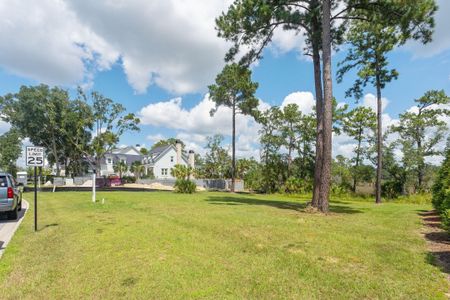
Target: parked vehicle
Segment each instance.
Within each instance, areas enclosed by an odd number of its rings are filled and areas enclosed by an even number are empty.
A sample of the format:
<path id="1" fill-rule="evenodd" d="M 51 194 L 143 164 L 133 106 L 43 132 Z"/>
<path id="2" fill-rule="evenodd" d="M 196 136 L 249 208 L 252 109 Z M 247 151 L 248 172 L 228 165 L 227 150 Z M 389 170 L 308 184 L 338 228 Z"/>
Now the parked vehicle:
<path id="1" fill-rule="evenodd" d="M 0 173 L 0 213 L 6 213 L 9 220 L 14 220 L 18 218 L 18 213 L 22 208 L 22 190 L 18 187 L 23 185 L 18 183 L 13 176 L 7 173 Z"/>
<path id="2" fill-rule="evenodd" d="M 28 185 L 27 184 L 28 179 L 27 172 L 17 172 L 16 179 L 18 183 L 23 185 L 24 186 Z"/>

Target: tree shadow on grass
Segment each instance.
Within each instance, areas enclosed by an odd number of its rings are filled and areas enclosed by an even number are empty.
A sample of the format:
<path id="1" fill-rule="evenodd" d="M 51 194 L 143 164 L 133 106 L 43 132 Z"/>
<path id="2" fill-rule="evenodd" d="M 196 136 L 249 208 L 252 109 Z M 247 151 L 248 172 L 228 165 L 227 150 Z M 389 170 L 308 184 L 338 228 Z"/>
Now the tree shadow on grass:
<path id="1" fill-rule="evenodd" d="M 306 206 L 306 202 L 301 203 L 297 202 L 287 201 L 281 201 L 261 199 L 241 197 L 221 196 L 210 196 L 205 200 L 211 204 L 218 205 L 260 205 L 283 209 L 291 210 L 301 212 L 305 210 Z M 335 205 L 332 203 L 330 203 L 330 212 L 335 213 L 349 214 L 362 213 L 362 211 L 343 205 Z"/>

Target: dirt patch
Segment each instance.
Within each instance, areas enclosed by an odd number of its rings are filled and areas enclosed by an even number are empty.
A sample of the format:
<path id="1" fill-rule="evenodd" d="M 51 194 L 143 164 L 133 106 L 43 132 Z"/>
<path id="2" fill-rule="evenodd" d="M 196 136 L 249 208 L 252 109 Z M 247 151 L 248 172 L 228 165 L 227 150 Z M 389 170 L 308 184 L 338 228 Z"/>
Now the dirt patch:
<path id="1" fill-rule="evenodd" d="M 450 236 L 448 232 L 443 228 L 442 229 L 441 220 L 439 214 L 435 211 L 430 211 L 426 212 L 423 212 L 419 214 L 422 218 L 424 226 L 422 233 L 427 242 L 427 247 L 430 254 L 429 258 L 429 262 L 434 265 L 439 266 L 446 275 L 447 280 L 448 280 L 450 284 Z M 446 293 L 448 297 L 450 293 Z"/>

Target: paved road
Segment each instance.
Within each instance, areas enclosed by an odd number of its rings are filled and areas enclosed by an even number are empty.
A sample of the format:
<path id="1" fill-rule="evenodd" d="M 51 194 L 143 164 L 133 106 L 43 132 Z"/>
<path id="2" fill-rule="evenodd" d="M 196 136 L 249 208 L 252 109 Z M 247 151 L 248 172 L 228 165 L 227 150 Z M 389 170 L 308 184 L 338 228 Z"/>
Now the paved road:
<path id="1" fill-rule="evenodd" d="M 1 257 L 4 251 L 4 250 L 9 242 L 22 221 L 25 214 L 29 206 L 28 202 L 24 200 L 23 201 L 22 205 L 22 209 L 19 213 L 19 218 L 16 220 L 7 220 L 6 216 L 4 215 L 0 216 L 0 257 Z"/>

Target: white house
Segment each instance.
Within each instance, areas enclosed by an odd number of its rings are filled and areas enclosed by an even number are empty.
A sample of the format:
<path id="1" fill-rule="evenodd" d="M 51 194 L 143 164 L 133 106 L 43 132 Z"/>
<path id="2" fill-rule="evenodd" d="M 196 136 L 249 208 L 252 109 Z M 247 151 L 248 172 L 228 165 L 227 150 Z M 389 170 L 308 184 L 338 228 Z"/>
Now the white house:
<path id="1" fill-rule="evenodd" d="M 177 142 L 175 146 L 173 145 L 169 145 L 157 147 L 151 150 L 148 155 L 144 157 L 143 162 L 147 174 L 153 172 L 154 177 L 157 179 L 175 179 L 171 174 L 171 169 L 177 164 L 185 165 L 189 165 L 195 168 L 194 161 L 194 151 L 189 151 L 188 155 L 184 154 L 182 150 L 182 146 L 180 142 Z"/>
<path id="2" fill-rule="evenodd" d="M 114 165 L 121 161 L 125 162 L 129 169 L 134 161 L 138 161 L 142 162 L 143 156 L 137 148 L 131 146 L 117 149 L 113 149 L 110 153 L 106 153 L 104 159 L 101 160 L 100 171 L 101 176 L 108 176 L 112 174 L 117 174 L 114 170 Z M 131 175 L 131 172 L 125 172 L 125 175 Z"/>
<path id="3" fill-rule="evenodd" d="M 181 143 L 177 141 L 176 145 L 169 145 L 157 147 L 151 150 L 148 155 L 144 155 L 135 147 L 126 147 L 112 150 L 110 153 L 105 154 L 105 158 L 101 160 L 101 170 L 100 172 L 102 176 L 108 176 L 114 174 L 118 174 L 114 170 L 114 165 L 121 161 L 125 162 L 130 169 L 133 162 L 139 161 L 145 166 L 145 174 L 153 174 L 156 179 L 175 179 L 171 175 L 171 169 L 177 164 L 194 166 L 194 153 L 191 149 L 187 155 L 183 153 Z M 129 171 L 124 173 L 124 175 L 134 175 Z"/>

